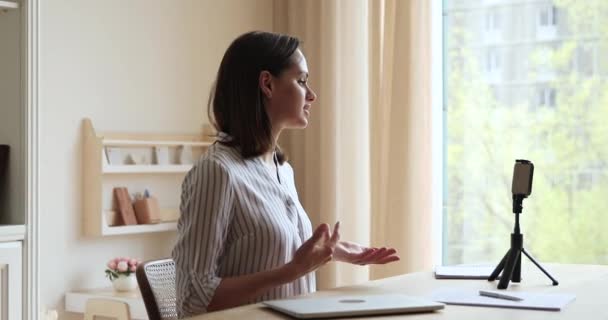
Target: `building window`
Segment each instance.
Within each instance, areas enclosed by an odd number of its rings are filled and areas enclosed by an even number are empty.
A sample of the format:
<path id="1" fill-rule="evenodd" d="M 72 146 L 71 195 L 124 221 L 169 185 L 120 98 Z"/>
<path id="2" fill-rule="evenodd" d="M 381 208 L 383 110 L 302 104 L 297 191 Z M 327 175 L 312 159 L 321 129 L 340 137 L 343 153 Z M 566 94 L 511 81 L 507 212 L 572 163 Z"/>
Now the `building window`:
<path id="1" fill-rule="evenodd" d="M 543 87 L 538 92 L 538 105 L 541 107 L 550 107 L 554 108 L 556 105 L 556 89 Z"/>
<path id="2" fill-rule="evenodd" d="M 494 11 L 491 11 L 486 14 L 486 31 L 491 32 L 496 31 L 500 29 L 500 16 L 498 12 Z"/>
<path id="3" fill-rule="evenodd" d="M 538 13 L 537 24 L 537 38 L 542 39 L 551 39 L 557 37 L 557 27 L 558 11 L 555 6 L 544 6 L 539 9 Z"/>
<path id="4" fill-rule="evenodd" d="M 557 9 L 554 5 L 550 7 L 546 7 L 539 10 L 539 25 L 544 27 L 551 26 L 556 26 L 557 24 Z"/>

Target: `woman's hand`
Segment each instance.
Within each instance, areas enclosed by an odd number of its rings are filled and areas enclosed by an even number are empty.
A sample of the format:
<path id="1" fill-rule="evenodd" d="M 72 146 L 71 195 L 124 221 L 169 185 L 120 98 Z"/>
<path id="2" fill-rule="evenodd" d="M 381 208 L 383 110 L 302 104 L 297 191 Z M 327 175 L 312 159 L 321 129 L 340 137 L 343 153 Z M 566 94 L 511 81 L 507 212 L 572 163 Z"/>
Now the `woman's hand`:
<path id="1" fill-rule="evenodd" d="M 376 264 L 384 264 L 396 261 L 400 259 L 396 254 L 396 250 L 393 248 L 385 248 L 365 247 L 353 242 L 341 241 L 336 244 L 333 256 L 335 260 L 359 265 Z"/>
<path id="2" fill-rule="evenodd" d="M 296 252 L 293 259 L 288 264 L 300 277 L 315 270 L 326 263 L 332 260 L 334 251 L 340 237 L 339 234 L 339 222 L 337 222 L 334 227 L 333 231 L 330 235 L 329 226 L 326 224 L 321 224 L 314 232 L 311 238 L 310 238 L 300 246 Z"/>

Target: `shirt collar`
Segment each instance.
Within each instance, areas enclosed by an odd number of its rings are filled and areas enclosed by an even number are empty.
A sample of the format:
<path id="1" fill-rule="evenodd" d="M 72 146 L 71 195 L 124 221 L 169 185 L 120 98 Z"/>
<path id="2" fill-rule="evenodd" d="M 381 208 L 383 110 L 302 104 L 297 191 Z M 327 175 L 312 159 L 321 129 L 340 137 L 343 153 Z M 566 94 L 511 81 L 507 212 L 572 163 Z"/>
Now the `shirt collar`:
<path id="1" fill-rule="evenodd" d="M 228 142 L 232 140 L 233 140 L 232 136 L 224 132 L 219 132 L 217 136 L 217 140 L 220 142 Z"/>

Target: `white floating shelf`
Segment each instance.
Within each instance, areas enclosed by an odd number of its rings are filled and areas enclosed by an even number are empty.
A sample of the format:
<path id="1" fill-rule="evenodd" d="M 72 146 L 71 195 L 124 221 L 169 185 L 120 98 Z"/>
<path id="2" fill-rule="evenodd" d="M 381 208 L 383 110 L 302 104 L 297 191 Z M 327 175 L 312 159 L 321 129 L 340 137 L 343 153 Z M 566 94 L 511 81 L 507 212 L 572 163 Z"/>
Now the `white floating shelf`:
<path id="1" fill-rule="evenodd" d="M 139 225 L 117 226 L 110 227 L 108 226 L 104 226 L 102 231 L 102 235 L 119 235 L 130 234 L 147 233 L 169 231 L 173 231 L 177 230 L 177 222 L 163 222 L 165 223 L 151 224 Z"/>
<path id="2" fill-rule="evenodd" d="M 103 167 L 103 174 L 132 174 L 155 173 L 185 173 L 189 171 L 192 167 L 192 165 L 121 165 L 113 166 L 109 165 Z"/>
<path id="3" fill-rule="evenodd" d="M 170 160 L 180 155 L 179 147 L 184 146 L 192 152 L 192 159 L 197 159 L 214 142 L 206 139 L 206 135 L 202 133 L 194 134 L 171 134 L 96 132 L 90 119 L 83 119 L 83 125 L 84 145 L 82 162 L 84 174 L 83 211 L 83 227 L 85 236 L 107 236 L 177 231 L 177 220 L 179 216 L 179 193 L 182 177 L 192 168 L 194 164 L 180 164 L 168 162 L 168 164 L 151 164 L 152 147 L 159 146 L 169 149 Z M 166 208 L 160 208 L 160 219 L 162 223 L 156 224 L 117 226 L 110 226 L 119 223 L 116 213 L 111 210 L 114 206 L 113 189 L 119 186 L 134 190 L 143 191 L 144 186 L 153 190 L 156 197 Z M 127 164 L 123 162 L 109 162 L 104 152 L 108 146 L 117 148 L 121 155 L 128 155 L 150 159 L 136 164 Z"/>
<path id="4" fill-rule="evenodd" d="M 25 225 L 0 225 L 0 241 L 16 241 L 23 240 L 26 230 Z"/>
<path id="5" fill-rule="evenodd" d="M 179 146 L 183 145 L 184 146 L 205 147 L 209 146 L 214 142 L 204 141 L 156 141 L 134 140 L 128 140 L 108 139 L 104 139 L 101 143 L 105 146 Z"/>
<path id="6" fill-rule="evenodd" d="M 14 2 L 8 1 L 0 1 L 0 9 L 17 9 L 19 8 L 19 4 Z"/>

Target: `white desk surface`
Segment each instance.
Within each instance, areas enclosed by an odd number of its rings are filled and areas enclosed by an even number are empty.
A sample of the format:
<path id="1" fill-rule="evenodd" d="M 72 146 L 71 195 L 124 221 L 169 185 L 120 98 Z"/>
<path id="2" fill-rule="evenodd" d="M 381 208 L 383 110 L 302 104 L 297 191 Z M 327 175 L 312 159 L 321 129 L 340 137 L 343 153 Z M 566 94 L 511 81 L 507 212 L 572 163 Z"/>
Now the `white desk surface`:
<path id="1" fill-rule="evenodd" d="M 503 319 L 507 320 L 520 319 L 574 319 L 578 320 L 589 319 L 608 319 L 608 305 L 607 301 L 608 283 L 608 266 L 588 265 L 576 265 L 542 264 L 549 273 L 560 282 L 558 286 L 552 286 L 550 280 L 528 260 L 524 258 L 522 269 L 522 282 L 518 284 L 510 283 L 509 290 L 550 293 L 571 293 L 576 295 L 576 300 L 568 305 L 560 312 L 464 306 L 446 305 L 445 309 L 437 312 L 405 315 L 379 316 L 368 317 L 373 320 L 390 319 L 426 320 L 441 319 Z M 416 296 L 428 296 L 436 289 L 442 287 L 452 287 L 490 289 L 495 289 L 498 282 L 489 282 L 485 280 L 435 280 L 431 271 L 398 276 L 369 282 L 359 285 L 351 286 L 316 292 L 309 296 L 321 296 L 351 294 L 398 293 Z M 254 304 L 193 317 L 189 320 L 230 319 L 245 319 L 249 320 L 264 319 L 292 319 L 286 316 L 274 312 L 267 309 L 260 304 Z M 366 317 L 360 317 L 348 319 L 362 319 Z"/>
<path id="2" fill-rule="evenodd" d="M 98 298 L 118 300 L 128 303 L 132 319 L 141 319 L 146 320 L 148 319 L 143 300 L 139 291 L 139 289 L 129 292 L 115 292 L 111 287 L 107 288 L 75 291 L 66 293 L 65 302 L 65 310 L 71 312 L 80 313 L 84 313 L 87 299 Z"/>

